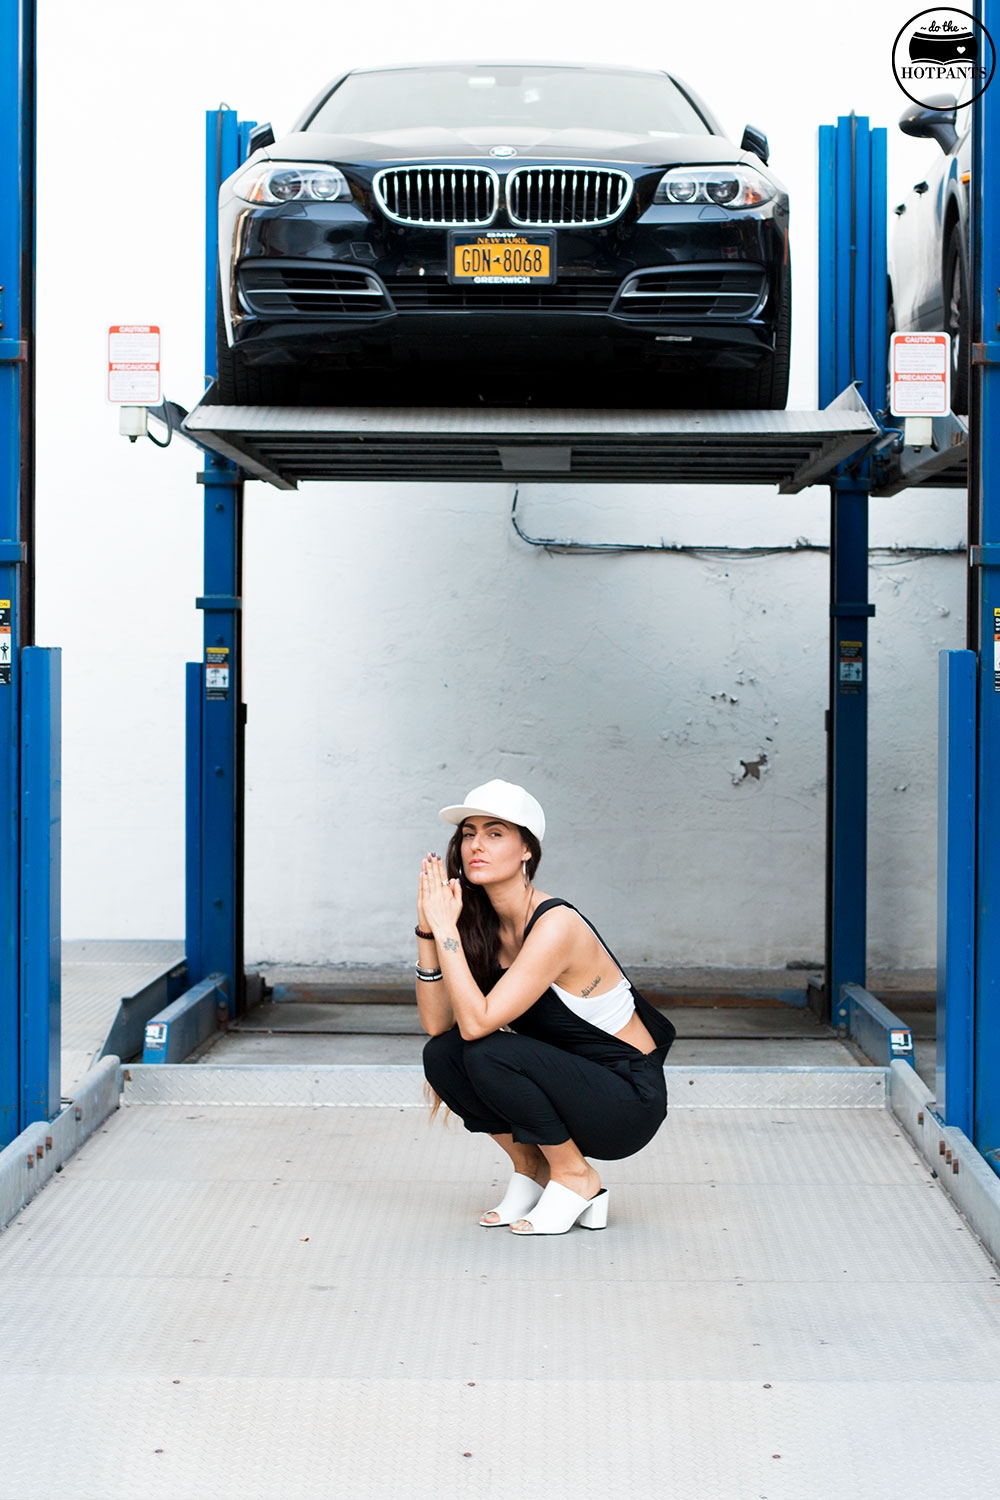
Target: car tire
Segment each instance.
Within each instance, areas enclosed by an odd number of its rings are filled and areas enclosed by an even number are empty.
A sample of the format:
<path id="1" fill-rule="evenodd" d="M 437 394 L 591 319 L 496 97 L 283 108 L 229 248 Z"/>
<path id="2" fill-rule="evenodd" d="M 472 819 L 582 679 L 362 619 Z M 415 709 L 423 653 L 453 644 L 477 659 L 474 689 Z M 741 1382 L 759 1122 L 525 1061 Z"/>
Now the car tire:
<path id="1" fill-rule="evenodd" d="M 237 352 L 228 346 L 221 288 L 217 295 L 216 329 L 217 389 L 220 403 L 224 405 L 265 405 L 280 404 L 293 398 L 295 394 L 285 368 L 246 363 Z"/>
<path id="2" fill-rule="evenodd" d="M 966 272 L 959 226 L 955 224 L 948 240 L 944 261 L 943 295 L 945 329 L 951 336 L 951 407 L 953 412 L 966 416 L 969 408 L 970 307 Z"/>
<path id="3" fill-rule="evenodd" d="M 782 283 L 780 307 L 773 351 L 750 370 L 719 370 L 710 378 L 715 404 L 721 409 L 743 409 L 784 410 L 787 401 L 789 377 L 791 330 L 791 280 L 789 272 Z"/>

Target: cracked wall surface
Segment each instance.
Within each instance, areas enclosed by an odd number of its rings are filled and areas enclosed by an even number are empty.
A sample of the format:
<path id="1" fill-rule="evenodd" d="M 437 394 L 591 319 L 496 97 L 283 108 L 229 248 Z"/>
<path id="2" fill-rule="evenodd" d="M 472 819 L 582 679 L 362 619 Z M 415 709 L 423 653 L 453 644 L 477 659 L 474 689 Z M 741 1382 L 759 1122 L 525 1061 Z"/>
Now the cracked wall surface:
<path id="1" fill-rule="evenodd" d="M 542 801 L 550 823 L 538 885 L 572 899 L 601 923 L 625 961 L 765 966 L 822 956 L 828 560 L 821 552 L 728 558 L 686 554 L 556 555 L 524 545 L 510 529 L 507 487 L 369 489 L 359 486 L 282 497 L 286 544 L 277 555 L 265 542 L 272 495 L 255 486 L 249 500 L 246 634 L 252 733 L 248 741 L 248 953 L 264 958 L 322 962 L 377 961 L 409 957 L 413 876 L 421 853 L 446 841 L 436 810 L 493 775 L 525 783 Z M 874 962 L 910 967 L 933 963 L 937 649 L 960 643 L 964 561 L 950 556 L 905 560 L 895 555 L 872 566 L 870 813 L 871 948 Z M 521 501 L 551 534 L 630 540 L 664 532 L 690 543 L 757 537 L 778 546 L 791 523 L 825 536 L 827 492 L 789 500 L 731 491 L 727 513 L 700 514 L 701 491 L 578 491 L 523 487 Z M 923 546 L 958 503 L 939 499 L 885 510 Z M 282 601 L 280 617 L 255 602 L 271 594 Z M 887 522 L 873 504 L 873 541 Z"/>

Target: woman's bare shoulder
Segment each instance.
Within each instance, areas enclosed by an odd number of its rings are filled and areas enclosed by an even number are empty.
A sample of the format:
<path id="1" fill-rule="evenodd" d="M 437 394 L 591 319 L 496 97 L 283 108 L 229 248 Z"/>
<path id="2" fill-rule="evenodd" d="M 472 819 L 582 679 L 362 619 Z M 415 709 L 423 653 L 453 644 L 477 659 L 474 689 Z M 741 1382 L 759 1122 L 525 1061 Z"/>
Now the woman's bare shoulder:
<path id="1" fill-rule="evenodd" d="M 584 933 L 590 933 L 589 927 L 576 909 L 559 898 L 559 904 L 551 906 L 531 919 L 532 924 L 528 942 L 535 934 L 548 933 L 550 939 L 565 940 L 571 939 Z M 555 899 L 545 896 L 538 904 Z"/>

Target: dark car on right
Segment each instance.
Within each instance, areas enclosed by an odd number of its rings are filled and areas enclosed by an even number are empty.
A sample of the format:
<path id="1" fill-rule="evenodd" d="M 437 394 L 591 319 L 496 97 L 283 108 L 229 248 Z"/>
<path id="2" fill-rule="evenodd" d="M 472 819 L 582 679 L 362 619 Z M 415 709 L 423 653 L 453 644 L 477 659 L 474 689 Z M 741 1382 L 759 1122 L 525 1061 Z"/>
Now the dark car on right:
<path id="1" fill-rule="evenodd" d="M 904 201 L 895 208 L 897 222 L 889 248 L 889 331 L 910 332 L 944 331 L 951 335 L 951 404 L 954 412 L 968 413 L 970 285 L 969 248 L 969 205 L 971 173 L 970 109 L 960 108 L 955 96 L 943 94 L 905 111 L 898 126 L 908 136 L 934 140 L 940 149 L 925 177 L 914 185 Z"/>

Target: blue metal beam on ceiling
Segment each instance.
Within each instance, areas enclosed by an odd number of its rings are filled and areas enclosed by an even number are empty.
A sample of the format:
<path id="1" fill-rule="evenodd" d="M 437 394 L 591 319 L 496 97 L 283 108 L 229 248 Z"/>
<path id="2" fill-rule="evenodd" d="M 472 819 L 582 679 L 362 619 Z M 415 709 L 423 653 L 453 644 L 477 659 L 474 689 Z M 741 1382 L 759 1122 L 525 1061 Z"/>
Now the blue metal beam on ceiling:
<path id="1" fill-rule="evenodd" d="M 864 457 L 841 465 L 831 487 L 830 659 L 828 728 L 826 974 L 825 992 L 834 1025 L 847 1025 L 844 984 L 865 985 L 867 916 L 867 713 L 869 668 L 868 621 L 875 609 L 868 601 L 868 512 L 871 468 Z M 886 389 L 886 133 L 853 114 L 819 131 L 819 399 L 821 406 L 854 382 L 872 412 L 884 409 Z"/>

